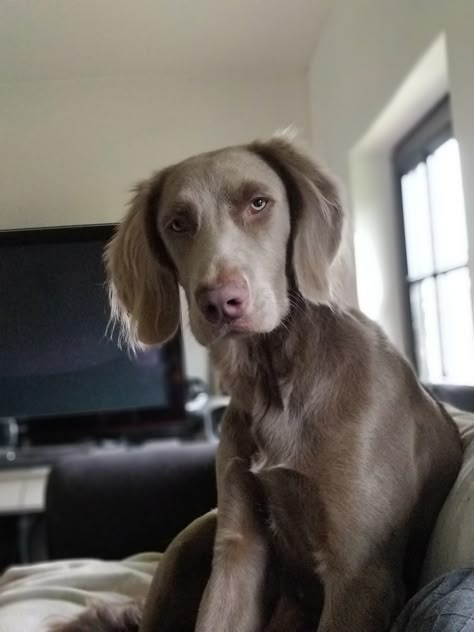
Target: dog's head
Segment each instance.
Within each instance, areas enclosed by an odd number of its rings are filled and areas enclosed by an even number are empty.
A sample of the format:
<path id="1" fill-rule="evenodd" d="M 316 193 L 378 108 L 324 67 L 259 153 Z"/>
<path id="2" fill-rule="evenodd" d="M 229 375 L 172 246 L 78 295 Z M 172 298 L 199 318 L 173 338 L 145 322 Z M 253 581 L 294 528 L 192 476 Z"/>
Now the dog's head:
<path id="1" fill-rule="evenodd" d="M 342 223 L 342 212 L 335 185 L 314 162 L 285 138 L 276 137 L 267 142 L 259 142 L 200 155 L 165 169 L 138 185 L 129 212 L 107 248 L 106 261 L 110 282 L 113 317 L 118 318 L 129 344 L 160 344 L 174 335 L 179 323 L 179 284 L 184 288 L 189 305 L 191 329 L 200 343 L 208 345 L 227 336 L 242 336 L 270 332 L 280 324 L 287 314 L 293 296 L 300 295 L 312 302 L 327 301 L 330 297 L 329 269 L 339 246 Z"/>

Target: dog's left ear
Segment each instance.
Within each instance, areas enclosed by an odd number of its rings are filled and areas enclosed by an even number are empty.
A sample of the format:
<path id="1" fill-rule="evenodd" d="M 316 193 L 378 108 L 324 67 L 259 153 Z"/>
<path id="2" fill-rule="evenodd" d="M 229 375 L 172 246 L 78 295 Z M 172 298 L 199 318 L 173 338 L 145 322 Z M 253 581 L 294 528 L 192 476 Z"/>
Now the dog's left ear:
<path id="1" fill-rule="evenodd" d="M 293 265 L 297 283 L 300 291 L 305 298 L 315 303 L 328 301 L 331 296 L 331 288 L 329 270 L 338 250 L 341 240 L 343 220 L 343 212 L 336 185 L 320 166 L 293 143 L 284 137 L 277 136 L 266 142 L 256 142 L 249 146 L 250 150 L 259 155 L 280 177 L 285 184 L 290 210 L 294 238 L 293 251 Z"/>
<path id="2" fill-rule="evenodd" d="M 163 182 L 169 169 L 156 174 L 138 184 L 135 188 L 128 213 L 117 229 L 113 237 L 107 246 L 104 257 L 107 271 L 111 312 L 111 322 L 118 323 L 120 330 L 120 340 L 133 350 L 143 345 L 160 345 L 175 335 L 179 325 L 180 314 L 178 285 L 174 269 L 163 245 L 158 240 L 156 221 Z"/>

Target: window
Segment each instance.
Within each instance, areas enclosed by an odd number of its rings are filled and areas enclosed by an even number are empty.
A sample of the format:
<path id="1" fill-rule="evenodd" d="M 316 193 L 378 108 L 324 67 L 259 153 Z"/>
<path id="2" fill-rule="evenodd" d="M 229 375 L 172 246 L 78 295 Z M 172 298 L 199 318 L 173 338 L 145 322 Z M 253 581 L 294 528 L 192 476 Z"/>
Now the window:
<path id="1" fill-rule="evenodd" d="M 400 145 L 394 155 L 401 195 L 401 208 L 406 266 L 407 305 L 411 324 L 415 361 L 421 380 L 432 383 L 446 382 L 462 384 L 474 384 L 474 330 L 471 297 L 471 284 L 468 266 L 468 245 L 460 159 L 458 145 L 454 137 L 450 120 L 449 100 L 445 99 Z"/>

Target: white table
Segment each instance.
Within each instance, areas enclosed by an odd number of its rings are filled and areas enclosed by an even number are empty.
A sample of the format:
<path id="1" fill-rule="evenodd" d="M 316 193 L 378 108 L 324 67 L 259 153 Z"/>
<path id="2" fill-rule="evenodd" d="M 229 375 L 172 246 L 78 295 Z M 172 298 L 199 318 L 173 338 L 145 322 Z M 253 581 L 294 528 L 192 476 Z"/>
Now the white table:
<path id="1" fill-rule="evenodd" d="M 38 513 L 43 511 L 45 506 L 45 493 L 47 478 L 49 474 L 50 468 L 45 466 L 43 467 L 23 467 L 4 469 L 0 470 L 0 515 L 13 514 L 17 514 Z"/>
<path id="2" fill-rule="evenodd" d="M 29 563 L 29 541 L 31 529 L 35 520 L 34 515 L 38 515 L 45 510 L 45 495 L 47 479 L 50 471 L 50 467 L 19 467 L 0 470 L 0 517 L 8 515 L 16 516 L 17 520 L 18 537 L 19 563 Z"/>

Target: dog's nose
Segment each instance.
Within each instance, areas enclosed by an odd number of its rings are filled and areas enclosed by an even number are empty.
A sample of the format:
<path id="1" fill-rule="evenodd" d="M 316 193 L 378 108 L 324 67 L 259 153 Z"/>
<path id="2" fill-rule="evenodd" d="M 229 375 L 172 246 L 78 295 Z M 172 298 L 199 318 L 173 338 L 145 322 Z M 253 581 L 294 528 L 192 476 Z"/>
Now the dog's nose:
<path id="1" fill-rule="evenodd" d="M 200 288 L 196 293 L 196 301 L 202 313 L 209 322 L 213 324 L 220 324 L 224 322 L 230 322 L 243 316 L 247 308 L 249 295 L 247 286 L 234 283 L 228 283 L 215 287 Z"/>

